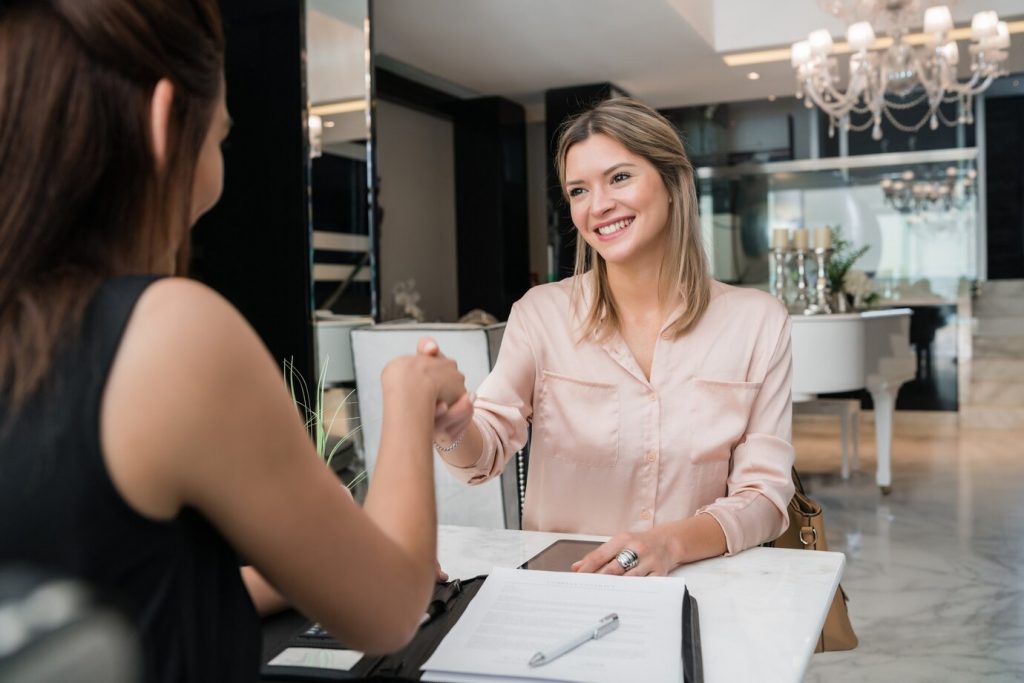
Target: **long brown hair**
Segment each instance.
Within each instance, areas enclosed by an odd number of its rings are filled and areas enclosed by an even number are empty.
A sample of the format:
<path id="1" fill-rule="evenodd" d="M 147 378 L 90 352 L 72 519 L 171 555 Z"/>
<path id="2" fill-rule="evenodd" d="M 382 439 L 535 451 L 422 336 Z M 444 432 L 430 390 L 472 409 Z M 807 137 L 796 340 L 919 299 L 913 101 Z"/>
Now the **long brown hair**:
<path id="1" fill-rule="evenodd" d="M 206 136 L 223 82 L 223 34 L 216 0 L 14 0 L 0 4 L 0 387 L 9 406 L 16 407 L 36 389 L 51 365 L 57 342 L 76 323 L 99 282 L 116 274 L 172 272 L 175 251 L 187 236 L 193 178 L 199 151 Z M 151 144 L 150 103 L 154 87 L 161 78 L 168 78 L 174 87 L 164 161 L 158 169 Z"/>
<path id="2" fill-rule="evenodd" d="M 710 301 L 710 271 L 701 236 L 693 167 L 674 128 L 663 116 L 648 106 L 630 98 L 620 97 L 602 101 L 593 108 L 566 122 L 560 131 L 556 157 L 557 170 L 565 199 L 566 161 L 570 148 L 595 134 L 603 134 L 617 141 L 632 153 L 644 158 L 656 168 L 670 197 L 666 247 L 659 277 L 661 290 L 678 294 L 685 305 L 684 313 L 667 328 L 666 337 L 677 337 L 690 330 L 701 318 Z M 596 333 L 602 338 L 618 327 L 620 318 L 610 289 L 604 259 L 577 235 L 575 272 L 577 276 L 574 303 L 582 302 L 580 286 L 586 273 L 590 274 L 594 295 L 585 314 L 581 331 L 582 336 Z"/>

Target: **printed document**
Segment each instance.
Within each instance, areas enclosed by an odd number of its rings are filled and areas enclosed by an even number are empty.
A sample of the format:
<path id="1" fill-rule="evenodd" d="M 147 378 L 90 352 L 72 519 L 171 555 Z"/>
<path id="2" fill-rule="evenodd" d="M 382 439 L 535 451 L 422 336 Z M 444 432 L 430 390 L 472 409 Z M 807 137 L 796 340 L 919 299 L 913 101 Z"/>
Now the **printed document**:
<path id="1" fill-rule="evenodd" d="M 685 584 L 682 578 L 652 577 L 630 577 L 495 568 L 460 618 L 425 665 L 422 680 L 468 681 L 565 681 L 585 683 L 620 683 L 627 681 L 678 683 L 682 680 L 682 608 Z M 531 668 L 527 663 L 536 652 L 548 649 L 591 626 L 610 613 L 619 614 L 620 628 L 599 639 L 591 640 L 546 665 Z"/>

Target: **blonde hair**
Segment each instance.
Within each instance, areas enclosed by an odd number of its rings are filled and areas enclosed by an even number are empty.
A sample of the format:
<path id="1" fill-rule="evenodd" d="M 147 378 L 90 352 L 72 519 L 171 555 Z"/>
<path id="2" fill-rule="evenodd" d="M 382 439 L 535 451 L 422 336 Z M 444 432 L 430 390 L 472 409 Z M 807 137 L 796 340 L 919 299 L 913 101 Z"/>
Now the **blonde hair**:
<path id="1" fill-rule="evenodd" d="M 653 108 L 630 98 L 619 97 L 602 101 L 593 108 L 566 122 L 560 131 L 555 162 L 564 198 L 568 201 L 565 185 L 567 154 L 572 147 L 596 134 L 603 134 L 617 141 L 632 153 L 644 158 L 656 168 L 670 197 L 665 251 L 659 276 L 659 290 L 677 293 L 685 305 L 684 313 L 666 329 L 665 337 L 679 337 L 694 327 L 707 308 L 710 298 L 710 271 L 701 237 L 693 167 L 673 126 Z M 581 329 L 581 338 L 594 334 L 603 339 L 619 326 L 620 318 L 610 288 L 604 259 L 577 235 L 574 295 L 574 305 L 582 301 L 580 286 L 589 271 L 595 295 L 589 303 Z"/>

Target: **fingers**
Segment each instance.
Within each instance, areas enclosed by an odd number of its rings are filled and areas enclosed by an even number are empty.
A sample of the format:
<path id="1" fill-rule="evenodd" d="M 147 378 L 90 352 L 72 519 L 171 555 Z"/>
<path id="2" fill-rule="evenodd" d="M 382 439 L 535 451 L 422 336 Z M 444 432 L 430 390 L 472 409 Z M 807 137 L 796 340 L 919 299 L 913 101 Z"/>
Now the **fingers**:
<path id="1" fill-rule="evenodd" d="M 622 547 L 620 538 L 617 536 L 606 542 L 586 555 L 579 561 L 572 565 L 573 571 L 584 573 L 596 573 L 602 570 L 617 554 Z"/>
<path id="2" fill-rule="evenodd" d="M 465 393 L 449 406 L 443 414 L 435 417 L 435 433 L 442 433 L 453 439 L 467 427 L 471 421 L 474 412 L 473 403 L 475 396 L 471 393 Z"/>
<path id="3" fill-rule="evenodd" d="M 428 336 L 425 336 L 420 338 L 417 344 L 417 354 L 436 357 L 444 357 L 441 353 L 438 345 L 434 339 Z"/>
<path id="4" fill-rule="evenodd" d="M 443 583 L 448 581 L 449 577 L 447 573 L 443 571 L 439 563 L 439 561 L 435 560 L 435 578 L 437 583 Z"/>
<path id="5" fill-rule="evenodd" d="M 658 554 L 643 541 L 630 535 L 623 534 L 613 538 L 572 565 L 572 570 L 576 572 L 632 576 L 667 575 L 668 569 L 661 566 Z M 636 553 L 639 559 L 638 564 L 627 572 L 617 560 L 618 553 L 625 548 L 630 548 Z"/>

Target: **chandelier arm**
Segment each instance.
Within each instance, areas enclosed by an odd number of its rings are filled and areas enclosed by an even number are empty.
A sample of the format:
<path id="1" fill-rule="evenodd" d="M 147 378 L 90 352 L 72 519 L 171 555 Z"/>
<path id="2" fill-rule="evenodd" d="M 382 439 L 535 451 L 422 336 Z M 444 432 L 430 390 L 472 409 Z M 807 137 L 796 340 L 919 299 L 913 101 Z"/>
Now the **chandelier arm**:
<path id="1" fill-rule="evenodd" d="M 854 90 L 848 86 L 846 93 L 836 89 L 828 79 L 823 79 L 821 90 L 816 89 L 815 94 L 820 96 L 824 93 L 832 97 L 836 106 L 836 110 L 845 113 L 849 112 L 859 99 L 859 95 L 854 96 Z"/>
<path id="2" fill-rule="evenodd" d="M 809 96 L 814 103 L 831 117 L 836 119 L 841 118 L 848 113 L 852 105 L 845 102 L 826 102 L 812 82 L 808 81 L 805 85 L 805 96 Z"/>
<path id="3" fill-rule="evenodd" d="M 989 88 L 992 82 L 996 78 L 996 74 L 989 74 L 981 84 L 976 87 L 970 87 L 971 80 L 964 84 L 957 83 L 955 88 L 949 88 L 954 92 L 964 95 L 974 96 L 983 92 Z"/>
<path id="4" fill-rule="evenodd" d="M 966 94 L 972 91 L 978 84 L 982 77 L 981 70 L 975 69 L 969 79 L 962 83 L 958 82 L 955 77 L 951 77 L 948 73 L 944 75 L 944 86 L 947 91 L 953 92 L 959 94 Z M 978 94 L 975 92 L 972 94 Z"/>
<path id="5" fill-rule="evenodd" d="M 938 106 L 941 101 L 945 88 L 938 75 L 939 68 L 932 69 L 928 67 L 929 59 L 923 63 L 917 50 L 911 53 L 911 61 L 914 69 L 917 75 L 916 78 L 922 89 L 924 95 L 927 99 L 930 111 L 934 111 Z"/>

